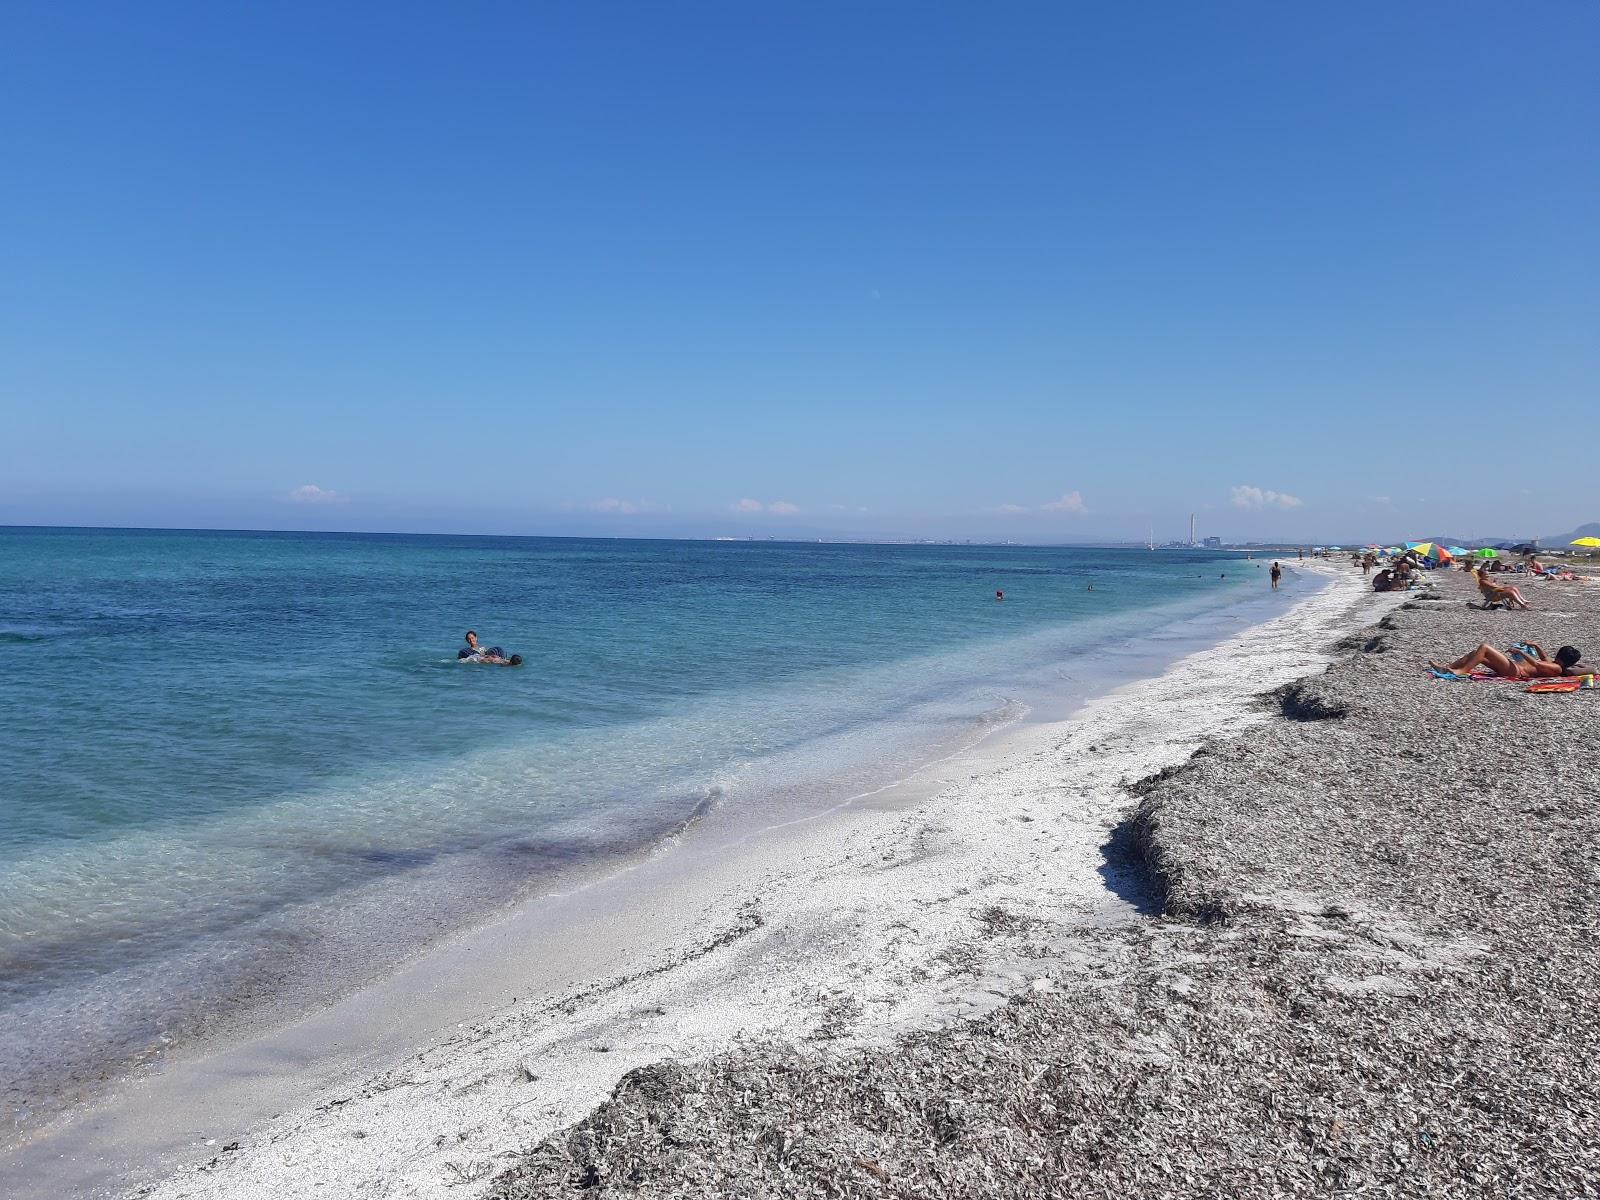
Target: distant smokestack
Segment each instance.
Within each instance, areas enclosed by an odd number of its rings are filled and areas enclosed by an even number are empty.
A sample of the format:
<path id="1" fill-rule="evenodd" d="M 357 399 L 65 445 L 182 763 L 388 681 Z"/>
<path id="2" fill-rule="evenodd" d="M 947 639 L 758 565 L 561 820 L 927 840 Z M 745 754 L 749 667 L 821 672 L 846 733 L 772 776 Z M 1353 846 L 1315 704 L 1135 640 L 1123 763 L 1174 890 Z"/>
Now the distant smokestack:
<path id="1" fill-rule="evenodd" d="M 1192 546 L 1196 544 L 1196 521 L 1195 514 L 1191 513 L 1190 521 L 1189 540 L 1189 545 Z"/>

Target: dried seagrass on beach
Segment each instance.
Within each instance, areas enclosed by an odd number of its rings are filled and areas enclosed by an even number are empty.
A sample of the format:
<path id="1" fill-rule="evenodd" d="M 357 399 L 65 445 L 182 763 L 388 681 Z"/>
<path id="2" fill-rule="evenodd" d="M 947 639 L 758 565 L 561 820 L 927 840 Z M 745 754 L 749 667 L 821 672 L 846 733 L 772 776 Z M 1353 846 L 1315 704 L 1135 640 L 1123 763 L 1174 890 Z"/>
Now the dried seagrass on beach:
<path id="1" fill-rule="evenodd" d="M 1149 781 L 1120 843 L 1145 860 L 1164 902 L 1161 916 L 1081 938 L 1084 964 L 978 1020 L 863 1050 L 758 1042 L 705 1061 L 634 1071 L 590 1118 L 534 1147 L 492 1190 L 498 1200 L 562 1196 L 1273 1196 L 1293 1194 L 1562 1197 L 1600 1194 L 1600 951 L 1600 745 L 1600 691 L 1533 696 L 1512 682 L 1435 682 L 1423 664 L 1488 643 L 1573 644 L 1600 658 L 1600 585 L 1533 584 L 1530 613 L 1469 610 L 1464 581 L 1447 576 L 1437 602 L 1413 601 L 1343 644 L 1329 672 L 1264 698 L 1282 718 L 1204 747 L 1187 765 Z"/>

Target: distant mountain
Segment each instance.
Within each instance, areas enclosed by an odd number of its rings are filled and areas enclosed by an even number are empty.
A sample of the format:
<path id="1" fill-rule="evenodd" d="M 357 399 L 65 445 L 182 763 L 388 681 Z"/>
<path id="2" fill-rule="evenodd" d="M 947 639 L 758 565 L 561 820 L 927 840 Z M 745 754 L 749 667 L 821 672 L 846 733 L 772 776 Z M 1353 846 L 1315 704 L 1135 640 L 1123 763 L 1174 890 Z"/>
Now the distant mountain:
<path id="1" fill-rule="evenodd" d="M 1579 526 L 1575 529 L 1562 535 L 1540 538 L 1540 544 L 1547 547 L 1556 548 L 1567 546 L 1572 541 L 1582 537 L 1600 537 L 1600 522 L 1591 522 Z"/>
<path id="2" fill-rule="evenodd" d="M 1499 537 L 1475 537 L 1463 538 L 1441 535 L 1433 540 L 1446 546 L 1475 547 L 1505 541 L 1519 542 L 1526 539 Z"/>

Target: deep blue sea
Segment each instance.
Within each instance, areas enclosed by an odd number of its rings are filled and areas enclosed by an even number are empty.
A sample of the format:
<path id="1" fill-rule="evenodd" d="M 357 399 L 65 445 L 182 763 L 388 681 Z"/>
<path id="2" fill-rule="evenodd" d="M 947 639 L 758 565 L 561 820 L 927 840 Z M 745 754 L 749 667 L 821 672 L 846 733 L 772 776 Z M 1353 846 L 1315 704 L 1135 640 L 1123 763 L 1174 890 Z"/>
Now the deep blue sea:
<path id="1" fill-rule="evenodd" d="M 274 991 L 307 999 L 411 950 L 422 940 L 569 869 L 657 844 L 699 812 L 778 818 L 821 805 L 1018 713 L 1026 693 L 1070 674 L 1081 657 L 1265 592 L 1262 574 L 1223 554 L 1071 549 L 0 528 L 0 1076 L 37 1079 L 39 1046 L 97 1043 L 136 1058 L 232 1003 Z M 456 663 L 465 629 L 527 659 L 518 669 Z"/>

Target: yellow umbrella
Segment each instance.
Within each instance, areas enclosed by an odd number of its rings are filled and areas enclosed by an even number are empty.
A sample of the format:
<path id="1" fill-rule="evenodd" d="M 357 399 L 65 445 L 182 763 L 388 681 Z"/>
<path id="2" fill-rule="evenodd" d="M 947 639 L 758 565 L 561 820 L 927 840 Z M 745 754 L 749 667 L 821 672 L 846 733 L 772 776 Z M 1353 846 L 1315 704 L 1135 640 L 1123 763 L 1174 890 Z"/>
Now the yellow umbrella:
<path id="1" fill-rule="evenodd" d="M 1600 548 L 1600 537 L 1586 536 L 1574 540 L 1570 544 L 1574 546 L 1579 546 Z"/>

